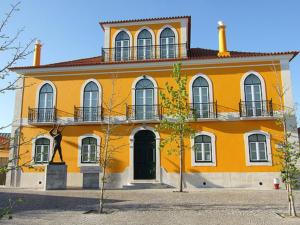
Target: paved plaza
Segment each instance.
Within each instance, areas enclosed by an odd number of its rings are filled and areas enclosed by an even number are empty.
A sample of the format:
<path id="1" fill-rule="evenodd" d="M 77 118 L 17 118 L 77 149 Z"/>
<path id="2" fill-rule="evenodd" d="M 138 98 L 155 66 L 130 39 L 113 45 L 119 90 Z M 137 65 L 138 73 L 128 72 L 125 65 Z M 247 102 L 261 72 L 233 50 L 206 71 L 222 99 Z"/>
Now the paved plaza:
<path id="1" fill-rule="evenodd" d="M 141 225 L 142 224 L 166 224 L 179 225 L 194 224 L 215 225 L 219 224 L 232 225 L 240 224 L 245 225 L 251 224 L 264 225 L 289 224 L 300 225 L 300 219 L 284 219 L 275 214 L 285 212 L 287 207 L 286 194 L 283 190 L 256 190 L 234 189 L 202 189 L 189 191 L 186 193 L 173 192 L 175 189 L 152 189 L 130 190 L 109 190 L 106 195 L 107 199 L 106 209 L 108 213 L 101 215 L 91 213 L 85 214 L 91 210 L 96 209 L 98 201 L 99 191 L 93 190 L 41 191 L 43 190 L 15 189 L 0 188 L 0 207 L 7 205 L 7 198 L 16 199 L 20 198 L 24 200 L 14 208 L 13 215 L 13 219 L 9 220 L 8 219 L 0 220 L 0 224 L 22 224 L 39 225 L 46 224 L 65 225 L 70 224 L 74 225 L 85 224 L 116 224 L 120 225 L 131 224 Z M 300 214 L 300 191 L 295 191 L 297 206 Z"/>

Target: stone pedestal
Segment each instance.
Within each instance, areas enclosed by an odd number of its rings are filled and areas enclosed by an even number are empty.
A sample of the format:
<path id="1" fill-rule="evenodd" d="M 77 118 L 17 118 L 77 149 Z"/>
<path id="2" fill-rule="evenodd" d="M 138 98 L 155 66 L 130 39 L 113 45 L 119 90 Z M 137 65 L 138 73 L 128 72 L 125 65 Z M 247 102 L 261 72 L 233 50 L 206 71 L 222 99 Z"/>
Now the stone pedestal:
<path id="1" fill-rule="evenodd" d="M 99 166 L 84 166 L 80 168 L 81 173 L 83 173 L 83 189 L 99 189 L 99 176 L 100 170 Z"/>
<path id="2" fill-rule="evenodd" d="M 63 164 L 48 164 L 45 171 L 45 190 L 55 190 L 66 189 L 67 179 L 67 165 Z"/>

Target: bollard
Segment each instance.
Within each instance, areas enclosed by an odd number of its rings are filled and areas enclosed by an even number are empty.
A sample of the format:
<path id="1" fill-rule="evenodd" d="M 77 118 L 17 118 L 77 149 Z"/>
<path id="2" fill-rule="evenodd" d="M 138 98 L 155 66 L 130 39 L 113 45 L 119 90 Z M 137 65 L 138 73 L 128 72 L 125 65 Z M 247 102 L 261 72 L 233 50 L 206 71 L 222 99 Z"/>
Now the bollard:
<path id="1" fill-rule="evenodd" d="M 280 181 L 279 178 L 274 178 L 273 182 L 274 184 L 274 188 L 278 190 L 279 189 L 279 185 Z"/>

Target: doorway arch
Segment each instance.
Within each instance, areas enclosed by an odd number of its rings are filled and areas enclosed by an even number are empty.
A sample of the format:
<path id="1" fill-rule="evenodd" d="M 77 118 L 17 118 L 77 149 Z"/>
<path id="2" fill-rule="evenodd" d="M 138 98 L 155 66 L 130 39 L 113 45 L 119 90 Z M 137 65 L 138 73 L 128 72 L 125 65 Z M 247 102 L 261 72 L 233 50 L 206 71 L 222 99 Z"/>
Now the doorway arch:
<path id="1" fill-rule="evenodd" d="M 130 138 L 130 151 L 129 174 L 129 183 L 135 180 L 148 180 L 152 183 L 154 179 L 157 183 L 161 181 L 160 172 L 161 168 L 160 167 L 160 150 L 159 152 L 160 137 L 157 131 L 155 131 L 153 127 L 144 126 L 140 127 L 134 129 L 131 133 Z M 149 164 L 144 167 L 142 165 L 138 165 L 138 163 L 142 163 L 144 161 L 150 161 Z M 138 169 L 142 169 L 142 172 L 138 173 L 137 172 Z M 150 163 L 152 159 L 152 164 Z"/>

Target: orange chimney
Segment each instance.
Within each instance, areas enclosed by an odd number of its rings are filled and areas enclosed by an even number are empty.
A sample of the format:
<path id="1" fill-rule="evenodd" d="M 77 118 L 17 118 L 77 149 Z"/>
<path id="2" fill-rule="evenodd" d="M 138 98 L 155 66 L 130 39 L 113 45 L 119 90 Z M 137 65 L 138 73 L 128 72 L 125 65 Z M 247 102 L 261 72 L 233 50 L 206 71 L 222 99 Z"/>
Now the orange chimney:
<path id="1" fill-rule="evenodd" d="M 225 24 L 221 21 L 219 21 L 218 24 L 219 41 L 219 49 L 218 56 L 221 57 L 228 57 L 230 56 L 230 52 L 227 51 L 226 34 L 226 28 Z"/>
<path id="2" fill-rule="evenodd" d="M 36 40 L 35 44 L 34 53 L 33 66 L 40 66 L 41 56 L 41 48 L 42 46 L 40 40 Z"/>

